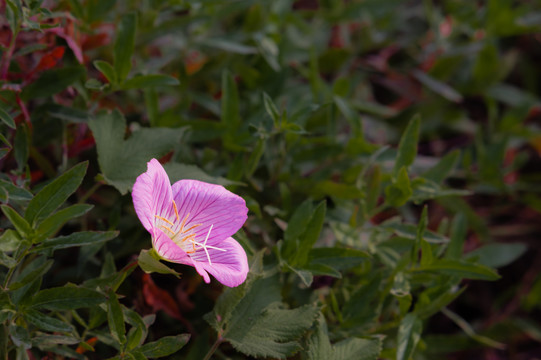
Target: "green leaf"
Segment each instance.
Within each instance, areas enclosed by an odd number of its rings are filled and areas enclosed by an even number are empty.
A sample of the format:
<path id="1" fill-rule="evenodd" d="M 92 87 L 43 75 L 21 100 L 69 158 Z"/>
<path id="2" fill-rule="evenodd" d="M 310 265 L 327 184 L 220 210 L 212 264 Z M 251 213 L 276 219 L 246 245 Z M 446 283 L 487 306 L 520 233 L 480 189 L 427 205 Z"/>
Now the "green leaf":
<path id="1" fill-rule="evenodd" d="M 1 120 L 9 127 L 13 129 L 15 129 L 16 128 L 15 123 L 13 119 L 10 114 L 1 108 L 0 109 L 0 120 Z"/>
<path id="2" fill-rule="evenodd" d="M 239 97 L 237 87 L 232 75 L 229 71 L 224 71 L 222 74 L 222 88 L 221 111 L 221 121 L 225 124 L 227 131 L 230 136 L 233 136 L 240 123 L 239 104 Z"/>
<path id="3" fill-rule="evenodd" d="M 395 179 L 393 179 L 393 182 L 385 188 L 386 200 L 387 203 L 394 207 L 399 207 L 403 205 L 410 199 L 413 194 L 406 168 L 403 166 L 399 171 Z"/>
<path id="4" fill-rule="evenodd" d="M 413 70 L 412 72 L 413 76 L 428 88 L 448 100 L 456 103 L 461 102 L 463 98 L 462 95 L 450 86 L 436 79 L 424 72 L 420 70 Z"/>
<path id="5" fill-rule="evenodd" d="M 32 309 L 28 309 L 24 314 L 25 319 L 32 324 L 40 329 L 47 331 L 54 332 L 69 332 L 73 331 L 73 325 L 69 324 L 55 318 L 48 316 L 44 314 L 39 311 Z"/>
<path id="6" fill-rule="evenodd" d="M 1 251 L 0 254 L 0 265 L 4 266 L 10 269 L 17 265 L 18 264 L 16 260 L 16 259 L 13 258 L 9 256 L 3 251 Z"/>
<path id="7" fill-rule="evenodd" d="M 140 348 L 141 353 L 148 358 L 158 358 L 167 356 L 172 354 L 176 352 L 186 345 L 190 338 L 190 334 L 182 334 L 174 336 L 165 336 L 156 341 L 142 345 Z"/>
<path id="8" fill-rule="evenodd" d="M 148 328 L 154 321 L 156 315 L 149 315 L 145 316 L 146 322 L 137 312 L 127 308 L 123 306 L 124 317 L 127 323 L 132 326 L 127 336 L 127 342 L 126 346 L 127 350 L 131 350 L 141 345 L 147 336 L 148 332 Z"/>
<path id="9" fill-rule="evenodd" d="M 171 76 L 158 74 L 152 74 L 148 75 L 138 75 L 128 80 L 126 80 L 122 86 L 122 89 L 140 89 L 157 87 L 168 86 L 176 86 L 180 85 L 179 80 Z"/>
<path id="10" fill-rule="evenodd" d="M 453 220 L 451 228 L 451 232 L 450 241 L 447 248 L 446 252 L 445 257 L 449 259 L 458 259 L 462 256 L 464 243 L 466 238 L 467 232 L 467 219 L 464 213 L 458 213 Z"/>
<path id="11" fill-rule="evenodd" d="M 180 277 L 180 274 L 159 261 L 156 257 L 158 257 L 158 255 L 153 256 L 152 254 L 156 254 L 153 249 L 151 250 L 141 250 L 138 259 L 138 263 L 142 270 L 147 273 L 151 273 L 155 272 L 165 274 L 171 274 L 177 276 L 175 277 Z"/>
<path id="12" fill-rule="evenodd" d="M 417 146 L 419 134 L 420 120 L 420 116 L 416 115 L 410 122 L 404 132 L 401 138 L 398 149 L 397 157 L 394 166 L 393 172 L 396 177 L 399 177 L 399 173 L 404 166 L 407 169 L 413 162 L 417 153 Z"/>
<path id="13" fill-rule="evenodd" d="M 424 266 L 432 263 L 433 259 L 433 255 L 431 247 L 427 240 L 424 239 L 424 234 L 426 230 L 428 222 L 428 208 L 425 204 L 419 222 L 417 230 L 416 242 L 414 248 L 412 260 L 416 261 L 418 254 L 418 250 L 420 246 L 421 250 L 421 265 Z"/>
<path id="14" fill-rule="evenodd" d="M 294 272 L 301 280 L 308 288 L 312 283 L 313 281 L 313 275 L 310 271 L 303 269 L 298 269 L 293 267 L 287 264 L 287 268 Z"/>
<path id="15" fill-rule="evenodd" d="M 412 224 L 392 223 L 385 223 L 380 225 L 380 228 L 383 229 L 388 230 L 397 235 L 404 238 L 413 240 L 417 239 L 417 232 L 418 226 Z M 442 235 L 426 229 L 422 235 L 424 239 L 433 244 L 437 244 L 448 243 L 449 239 Z"/>
<path id="16" fill-rule="evenodd" d="M 106 181 L 115 187 L 124 195 L 133 185 L 137 176 L 146 171 L 146 162 L 153 158 L 159 158 L 172 150 L 175 144 L 179 143 L 183 130 L 179 129 L 155 128 L 143 128 L 132 132 L 131 137 L 124 141 L 126 129 L 126 120 L 120 112 L 116 110 L 111 113 L 104 113 L 90 120 L 89 125 L 93 133 L 96 143 L 100 167 Z"/>
<path id="17" fill-rule="evenodd" d="M 109 291 L 107 305 L 107 318 L 110 331 L 113 338 L 121 344 L 124 344 L 126 341 L 124 318 L 122 308 L 114 291 Z"/>
<path id="18" fill-rule="evenodd" d="M 400 323 L 398 331 L 397 342 L 397 349 L 396 360 L 409 360 L 413 353 L 418 342 L 419 342 L 422 330 L 422 322 L 415 314 L 411 313 L 404 317 Z"/>
<path id="19" fill-rule="evenodd" d="M 67 345 L 72 345 L 80 343 L 80 339 L 73 336 L 64 335 L 42 334 L 32 338 L 32 344 L 37 347 L 57 347 L 62 344 Z"/>
<path id="20" fill-rule="evenodd" d="M 10 207 L 6 205 L 0 205 L 1 209 L 4 214 L 13 225 L 19 234 L 23 237 L 29 238 L 32 235 L 33 231 L 29 223 L 20 215 L 16 211 Z"/>
<path id="21" fill-rule="evenodd" d="M 294 264 L 299 264 L 303 265 L 307 263 L 308 258 L 308 254 L 311 249 L 318 239 L 322 229 L 325 218 L 326 210 L 326 202 L 322 200 L 317 206 L 313 212 L 304 232 L 299 238 L 298 246 L 294 262 Z"/>
<path id="22" fill-rule="evenodd" d="M 81 216 L 85 214 L 93 208 L 93 205 L 83 204 L 76 204 L 61 210 L 50 216 L 41 222 L 36 230 L 37 237 L 46 238 L 56 233 L 66 222 L 74 218 Z"/>
<path id="23" fill-rule="evenodd" d="M 31 252 L 41 252 L 45 250 L 55 250 L 78 246 L 86 246 L 108 241 L 113 239 L 118 236 L 118 231 L 97 232 L 87 231 L 78 232 L 65 236 L 61 236 L 51 239 L 44 240 L 38 245 L 32 248 Z"/>
<path id="24" fill-rule="evenodd" d="M 11 323 L 9 326 L 9 335 L 15 346 L 24 348 L 26 350 L 31 348 L 31 340 L 30 335 L 27 329 L 23 327 Z"/>
<path id="25" fill-rule="evenodd" d="M 178 163 L 171 162 L 164 165 L 164 167 L 168 175 L 172 182 L 175 182 L 182 179 L 190 179 L 197 180 L 220 185 L 224 186 L 237 185 L 243 185 L 243 183 L 235 181 L 230 180 L 226 178 L 218 176 L 212 176 L 208 174 L 200 168 L 194 165 L 190 165 Z"/>
<path id="26" fill-rule="evenodd" d="M 29 203 L 25 215 L 25 219 L 34 227 L 50 215 L 61 205 L 65 202 L 68 198 L 80 185 L 86 173 L 88 162 L 83 162 L 70 169 L 43 188 Z"/>
<path id="27" fill-rule="evenodd" d="M 222 303 L 219 311 L 216 309 L 205 317 L 217 331 L 222 331 L 223 338 L 228 341 L 239 351 L 247 355 L 258 357 L 271 357 L 283 359 L 297 352 L 301 347 L 297 340 L 312 324 L 319 310 L 311 306 L 305 306 L 294 309 L 285 309 L 281 307 L 280 285 L 276 276 L 261 279 L 257 278 L 236 288 L 229 289 L 222 295 L 230 300 L 227 304 Z"/>
<path id="28" fill-rule="evenodd" d="M 305 230 L 312 216 L 313 212 L 313 205 L 310 200 L 306 200 L 297 208 L 289 220 L 288 225 L 284 233 L 284 245 L 297 240 Z"/>
<path id="29" fill-rule="evenodd" d="M 307 344 L 308 348 L 306 352 L 307 358 L 311 360 L 377 360 L 381 351 L 381 339 L 371 339 L 349 338 L 341 341 L 331 346 L 328 334 L 327 326 L 323 315 L 320 313 L 317 329 L 308 340 Z"/>
<path id="30" fill-rule="evenodd" d="M 505 349 L 507 345 L 493 340 L 487 337 L 477 334 L 471 325 L 465 320 L 457 314 L 453 312 L 446 308 L 442 308 L 442 313 L 446 315 L 450 319 L 466 333 L 470 337 L 481 344 L 495 348 L 500 349 Z"/>
<path id="31" fill-rule="evenodd" d="M 310 250 L 308 258 L 308 264 L 321 264 L 340 270 L 350 268 L 366 261 L 370 256 L 367 252 L 361 250 L 346 248 L 336 248 L 325 247 L 321 248 L 314 248 Z"/>
<path id="32" fill-rule="evenodd" d="M 17 163 L 19 170 L 23 170 L 27 164 L 28 159 L 29 155 L 30 141 L 28 127 L 24 124 L 23 124 L 17 128 L 15 136 L 14 141 L 13 153 Z"/>
<path id="33" fill-rule="evenodd" d="M 23 188 L 16 186 L 12 182 L 0 179 L 0 188 L 7 192 L 9 199 L 19 201 L 28 201 L 32 199 L 33 195 L 27 190 Z"/>
<path id="34" fill-rule="evenodd" d="M 78 80 L 84 78 L 86 71 L 83 66 L 66 66 L 60 68 L 44 71 L 38 79 L 24 88 L 21 94 L 22 99 L 26 101 L 32 99 L 42 97 L 49 97 L 63 90 Z"/>
<path id="35" fill-rule="evenodd" d="M 263 93 L 263 100 L 265 108 L 267 112 L 273 121 L 275 128 L 279 128 L 281 123 L 281 118 L 280 113 L 273 101 L 267 93 Z"/>
<path id="36" fill-rule="evenodd" d="M 19 280 L 10 284 L 9 285 L 9 290 L 12 291 L 19 289 L 35 280 L 35 279 L 40 278 L 49 270 L 54 262 L 52 259 L 50 259 L 39 266 L 24 276 Z"/>
<path id="37" fill-rule="evenodd" d="M 58 287 L 42 290 L 33 297 L 29 303 L 29 306 L 33 308 L 42 308 L 55 311 L 64 310 L 70 310 L 85 307 L 91 307 L 107 301 L 106 296 L 94 290 L 84 288 L 69 286 L 62 287 Z"/>
<path id="38" fill-rule="evenodd" d="M 135 42 L 135 36 L 137 25 L 137 17 L 135 13 L 130 13 L 123 16 L 118 25 L 117 35 L 113 51 L 114 67 L 117 77 L 119 83 L 122 84 L 126 78 L 130 71 L 132 66 L 131 59 L 134 50 Z"/>
<path id="39" fill-rule="evenodd" d="M 259 163 L 262 156 L 265 151 L 265 147 L 266 141 L 264 138 L 260 138 L 257 142 L 255 147 L 251 153 L 245 168 L 245 175 L 248 177 L 252 176 L 255 171 L 257 168 Z"/>
<path id="40" fill-rule="evenodd" d="M 467 287 L 457 288 L 456 281 L 452 280 L 447 284 L 444 284 L 435 288 L 430 288 L 419 294 L 418 299 L 415 305 L 414 312 L 420 319 L 426 319 L 438 312 L 453 301 L 466 290 Z"/>
<path id="41" fill-rule="evenodd" d="M 499 279 L 500 277 L 496 271 L 486 266 L 469 262 L 462 260 L 443 259 L 432 262 L 433 263 L 415 268 L 414 271 L 426 271 L 435 272 L 448 275 L 457 276 L 462 278 L 493 281 Z"/>
<path id="42" fill-rule="evenodd" d="M 467 259 L 476 259 L 476 262 L 483 265 L 494 268 L 502 267 L 510 264 L 524 254 L 527 250 L 527 245 L 520 243 L 494 243 L 485 245 L 468 253 L 467 255 Z"/>
<path id="43" fill-rule="evenodd" d="M 89 115 L 86 111 L 72 107 L 68 107 L 55 104 L 51 104 L 51 106 L 47 108 L 47 113 L 51 116 L 55 118 L 67 121 L 73 123 L 87 123 L 89 119 Z"/>
<path id="44" fill-rule="evenodd" d="M 423 178 L 428 179 L 438 184 L 442 183 L 444 179 L 448 176 L 451 171 L 453 171 L 457 164 L 460 156 L 460 152 L 458 149 L 447 154 L 434 166 L 421 175 Z"/>
<path id="45" fill-rule="evenodd" d="M 202 45 L 215 48 L 226 51 L 226 52 L 235 53 L 243 55 L 249 54 L 253 54 L 257 52 L 256 48 L 232 41 L 227 39 L 214 37 L 210 38 L 206 37 L 198 42 Z"/>
<path id="46" fill-rule="evenodd" d="M 117 75 L 115 69 L 111 64 L 105 61 L 99 60 L 97 60 L 93 62 L 93 63 L 96 68 L 97 69 L 102 73 L 109 82 L 109 83 L 113 85 L 117 83 Z"/>

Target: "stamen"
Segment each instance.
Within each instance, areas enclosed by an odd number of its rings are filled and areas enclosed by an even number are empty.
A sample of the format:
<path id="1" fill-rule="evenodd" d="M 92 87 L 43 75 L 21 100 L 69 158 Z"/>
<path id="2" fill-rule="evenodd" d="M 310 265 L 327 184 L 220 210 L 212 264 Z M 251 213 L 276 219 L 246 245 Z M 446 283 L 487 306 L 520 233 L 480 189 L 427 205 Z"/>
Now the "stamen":
<path id="1" fill-rule="evenodd" d="M 187 240 L 195 238 L 196 234 L 194 233 L 195 234 L 191 234 L 186 236 L 181 239 L 183 241 L 181 242 L 187 241 Z M 193 240 L 189 240 L 191 241 Z"/>
<path id="2" fill-rule="evenodd" d="M 161 220 L 166 222 L 172 226 L 174 226 L 174 223 L 173 223 L 167 219 L 163 217 L 156 215 L 155 216 L 155 217 Z"/>
<path id="3" fill-rule="evenodd" d="M 174 235 L 175 235 L 175 232 L 169 227 L 165 225 L 161 225 L 162 228 L 167 230 Z"/>
<path id="4" fill-rule="evenodd" d="M 189 232 L 191 230 L 195 229 L 195 228 L 200 226 L 203 224 L 197 224 L 190 227 L 190 228 L 183 231 L 181 232 Z"/>
<path id="5" fill-rule="evenodd" d="M 216 247 L 209 245 L 204 245 L 198 242 L 193 241 L 195 242 L 194 243 L 202 248 L 204 247 L 209 248 L 220 251 L 226 252 L 227 250 L 228 249 L 224 249 Z"/>
<path id="6" fill-rule="evenodd" d="M 178 209 L 176 204 L 174 200 L 173 201 L 173 206 L 177 222 L 179 219 Z"/>
<path id="7" fill-rule="evenodd" d="M 206 244 L 209 237 L 211 231 L 213 227 L 213 224 L 211 224 L 211 225 L 205 239 L 203 244 L 202 246 L 206 254 L 208 259 L 209 265 L 212 265 L 211 262 L 210 256 L 207 249 Z M 194 242 L 195 244 L 195 241 Z"/>
<path id="8" fill-rule="evenodd" d="M 179 232 L 182 233 L 185 231 L 183 229 L 186 224 L 188 218 L 190 214 L 188 213 L 183 220 L 181 224 Z"/>

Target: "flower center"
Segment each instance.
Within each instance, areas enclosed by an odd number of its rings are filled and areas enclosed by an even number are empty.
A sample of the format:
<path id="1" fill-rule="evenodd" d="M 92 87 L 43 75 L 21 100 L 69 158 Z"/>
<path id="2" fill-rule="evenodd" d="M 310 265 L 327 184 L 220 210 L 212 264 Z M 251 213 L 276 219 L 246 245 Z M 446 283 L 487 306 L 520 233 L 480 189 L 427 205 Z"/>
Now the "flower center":
<path id="1" fill-rule="evenodd" d="M 213 227 L 213 224 L 210 226 L 203 243 L 196 241 L 195 239 L 197 234 L 194 230 L 204 224 L 197 224 L 187 227 L 189 217 L 191 213 L 187 213 L 183 220 L 179 223 L 180 219 L 177 206 L 174 200 L 172 202 L 175 215 L 174 222 L 168 219 L 159 215 L 155 215 L 156 221 L 155 225 L 162 229 L 176 245 L 188 254 L 194 254 L 198 249 L 203 249 L 208 259 L 209 265 L 212 265 L 208 248 L 220 251 L 227 251 L 226 249 L 222 249 L 211 245 L 207 245 L 207 242 Z"/>

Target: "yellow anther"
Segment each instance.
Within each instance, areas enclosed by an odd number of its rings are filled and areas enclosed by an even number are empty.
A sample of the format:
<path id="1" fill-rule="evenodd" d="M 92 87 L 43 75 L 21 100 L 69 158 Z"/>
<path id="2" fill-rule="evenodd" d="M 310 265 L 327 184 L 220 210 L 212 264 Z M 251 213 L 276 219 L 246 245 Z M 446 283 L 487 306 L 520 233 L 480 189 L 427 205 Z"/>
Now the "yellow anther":
<path id="1" fill-rule="evenodd" d="M 155 216 L 155 217 L 161 220 L 166 222 L 172 226 L 174 226 L 174 223 L 173 223 L 167 219 L 163 217 L 156 215 Z"/>

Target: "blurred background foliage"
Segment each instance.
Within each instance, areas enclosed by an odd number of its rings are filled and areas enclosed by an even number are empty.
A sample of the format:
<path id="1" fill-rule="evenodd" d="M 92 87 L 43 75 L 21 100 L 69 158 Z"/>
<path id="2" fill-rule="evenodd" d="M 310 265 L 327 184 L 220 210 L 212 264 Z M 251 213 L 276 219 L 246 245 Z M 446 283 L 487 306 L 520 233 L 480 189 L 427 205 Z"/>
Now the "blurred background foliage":
<path id="1" fill-rule="evenodd" d="M 177 353 L 170 358 L 201 359 L 215 350 L 215 358 L 372 359 L 532 359 L 541 353 L 541 257 L 539 243 L 541 213 L 541 84 L 541 5 L 538 1 L 388 0 L 277 0 L 273 1 L 89 0 L 40 1 L 1 0 L 0 114 L 2 130 L 0 195 L 3 206 L 2 228 L 15 227 L 2 233 L 2 305 L 2 347 L 5 357 L 31 358 L 150 358 Z M 165 274 L 148 274 L 131 265 L 141 250 L 150 248 L 150 238 L 135 216 L 129 190 L 152 156 L 161 159 L 172 181 L 189 177 L 220 184 L 244 197 L 250 210 L 248 222 L 236 236 L 250 256 L 252 273 L 244 286 L 224 291 L 217 282 L 206 286 L 193 269 L 167 264 L 183 278 Z M 81 161 L 88 161 L 88 169 L 60 203 L 94 205 L 73 213 L 77 218 L 47 230 L 32 221 L 40 191 Z M 39 290 L 76 283 L 96 296 L 78 313 L 71 307 L 43 307 L 49 312 L 36 314 L 42 303 L 25 304 L 8 286 L 13 277 L 30 297 Z M 60 246 L 58 238 L 98 230 L 101 237 Z M 169 350 L 161 354 L 142 344 L 147 336 Z M 24 213 L 31 231 L 12 212 Z M 39 276 L 39 283 L 26 283 L 28 273 Z M 43 258 L 19 257 L 33 252 L 43 251 Z M 21 238 L 34 245 L 21 251 Z M 39 298 L 61 296 L 41 291 Z M 42 315 L 54 320 L 44 327 Z M 54 321 L 74 324 L 66 329 Z M 105 317 L 106 310 L 121 317 Z"/>

